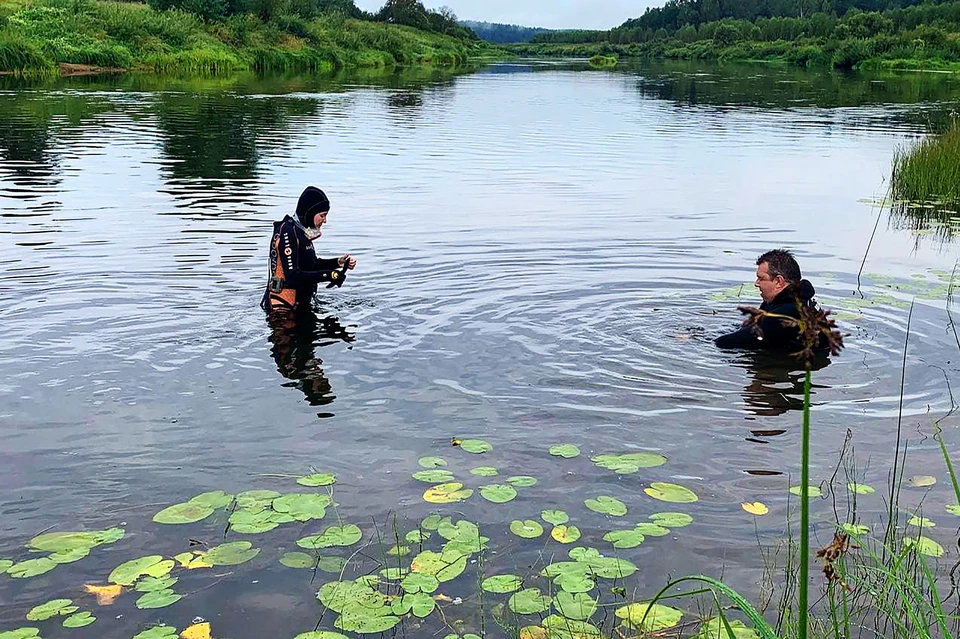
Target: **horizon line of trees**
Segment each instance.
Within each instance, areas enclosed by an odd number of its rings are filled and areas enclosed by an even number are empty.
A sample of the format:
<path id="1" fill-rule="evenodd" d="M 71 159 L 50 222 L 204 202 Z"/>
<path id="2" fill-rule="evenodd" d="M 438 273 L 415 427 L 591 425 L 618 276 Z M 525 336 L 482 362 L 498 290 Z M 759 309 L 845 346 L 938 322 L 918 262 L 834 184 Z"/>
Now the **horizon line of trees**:
<path id="1" fill-rule="evenodd" d="M 481 39 L 488 42 L 499 44 L 523 43 L 531 42 L 536 35 L 553 31 L 549 29 L 538 27 L 528 27 L 519 25 L 466 20 L 459 23 L 470 29 Z"/>

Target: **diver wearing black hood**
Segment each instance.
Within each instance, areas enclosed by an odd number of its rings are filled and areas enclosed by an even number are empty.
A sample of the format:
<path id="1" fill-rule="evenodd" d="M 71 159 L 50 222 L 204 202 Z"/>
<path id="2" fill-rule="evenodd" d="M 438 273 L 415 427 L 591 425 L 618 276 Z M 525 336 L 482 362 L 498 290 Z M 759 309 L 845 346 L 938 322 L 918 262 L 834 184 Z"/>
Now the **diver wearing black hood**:
<path id="1" fill-rule="evenodd" d="M 269 280 L 260 305 L 266 312 L 282 311 L 293 311 L 309 305 L 319 283 L 327 282 L 329 286 L 342 286 L 348 269 L 356 268 L 356 259 L 346 253 L 339 258 L 323 259 L 317 258 L 312 241 L 321 236 L 320 227 L 325 223 L 330 207 L 330 202 L 322 190 L 309 185 L 303 192 L 298 200 L 295 217 L 287 215 L 283 220 L 274 223 L 274 232 L 271 240 L 269 262 Z"/>
<path id="2" fill-rule="evenodd" d="M 763 254 L 757 259 L 756 286 L 760 291 L 762 299 L 761 310 L 798 319 L 801 306 L 817 305 L 814 300 L 815 290 L 812 284 L 802 277 L 799 265 L 793 255 L 787 250 L 777 249 Z M 772 317 L 764 317 L 760 324 L 760 335 L 747 326 L 717 338 L 714 343 L 721 348 L 778 349 L 800 351 L 802 347 L 798 328 L 785 326 L 780 320 Z"/>

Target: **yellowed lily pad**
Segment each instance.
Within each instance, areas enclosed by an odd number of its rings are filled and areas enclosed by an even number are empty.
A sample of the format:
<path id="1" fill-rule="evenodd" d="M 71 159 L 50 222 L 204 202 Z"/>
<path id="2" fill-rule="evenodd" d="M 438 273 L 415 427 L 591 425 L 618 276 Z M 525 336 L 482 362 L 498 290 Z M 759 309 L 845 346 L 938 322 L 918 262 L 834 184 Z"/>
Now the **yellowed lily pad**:
<path id="1" fill-rule="evenodd" d="M 456 503 L 468 499 L 473 493 L 473 489 L 464 489 L 462 483 L 454 482 L 450 482 L 432 487 L 424 492 L 423 498 L 427 503 L 443 504 Z"/>

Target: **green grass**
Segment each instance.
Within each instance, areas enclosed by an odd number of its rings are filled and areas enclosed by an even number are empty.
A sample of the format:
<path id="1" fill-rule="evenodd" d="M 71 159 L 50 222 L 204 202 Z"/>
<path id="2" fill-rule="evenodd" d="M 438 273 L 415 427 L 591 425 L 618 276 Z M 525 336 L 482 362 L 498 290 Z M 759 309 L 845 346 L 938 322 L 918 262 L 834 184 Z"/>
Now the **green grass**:
<path id="1" fill-rule="evenodd" d="M 490 54 L 490 46 L 399 25 L 351 19 L 332 14 L 308 20 L 292 15 L 278 16 L 267 23 L 252 15 L 234 15 L 222 21 L 207 24 L 191 13 L 177 10 L 156 11 L 146 4 L 92 0 L 0 0 L 0 71 L 28 74 L 50 73 L 61 63 L 120 68 L 143 72 L 215 75 L 243 70 L 326 71 L 343 68 L 385 68 L 410 65 L 462 65 L 477 54 Z"/>
<path id="2" fill-rule="evenodd" d="M 927 137 L 906 148 L 899 149 L 894 158 L 891 180 L 892 197 L 897 201 L 919 206 L 930 205 L 951 209 L 955 211 L 960 210 L 960 122 L 954 121 L 949 129 L 943 133 Z"/>

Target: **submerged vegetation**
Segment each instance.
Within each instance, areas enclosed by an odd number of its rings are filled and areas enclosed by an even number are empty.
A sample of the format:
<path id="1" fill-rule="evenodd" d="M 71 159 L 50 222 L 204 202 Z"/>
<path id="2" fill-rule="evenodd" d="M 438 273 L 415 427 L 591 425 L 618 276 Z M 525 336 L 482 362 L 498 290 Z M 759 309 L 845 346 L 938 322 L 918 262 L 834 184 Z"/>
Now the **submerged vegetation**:
<path id="1" fill-rule="evenodd" d="M 891 178 L 891 189 L 894 202 L 894 214 L 901 223 L 928 224 L 931 220 L 939 223 L 938 228 L 951 229 L 960 211 L 960 122 L 955 120 L 945 132 L 927 137 L 906 148 L 902 148 L 895 154 Z"/>
<path id="2" fill-rule="evenodd" d="M 451 17 L 433 20 L 434 13 L 413 2 L 414 10 L 403 13 L 390 1 L 379 14 L 372 16 L 340 8 L 319 0 L 319 4 L 274 2 L 267 6 L 163 2 L 147 4 L 93 0 L 0 0 L 0 71 L 30 74 L 57 72 L 57 65 L 70 64 L 112 69 L 203 74 L 219 74 L 241 70 L 331 70 L 344 67 L 377 68 L 416 64 L 457 65 L 487 51 L 486 46 L 465 29 L 450 25 Z"/>

